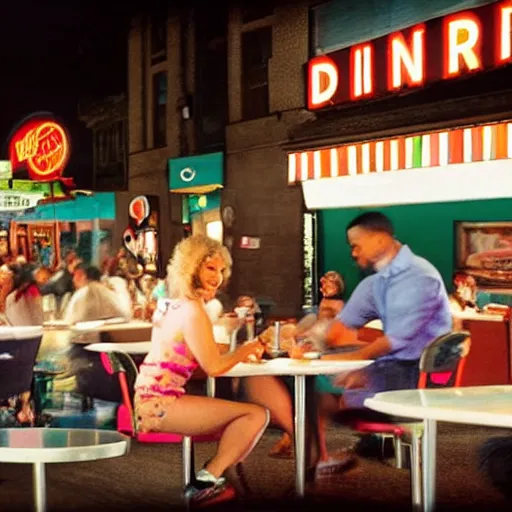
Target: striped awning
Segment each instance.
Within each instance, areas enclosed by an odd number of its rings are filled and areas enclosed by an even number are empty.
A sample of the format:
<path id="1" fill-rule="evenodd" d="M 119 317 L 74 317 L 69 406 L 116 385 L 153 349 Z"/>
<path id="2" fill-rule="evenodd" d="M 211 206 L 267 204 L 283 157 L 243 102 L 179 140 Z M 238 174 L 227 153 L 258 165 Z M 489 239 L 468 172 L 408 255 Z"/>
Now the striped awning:
<path id="1" fill-rule="evenodd" d="M 297 152 L 288 154 L 288 184 L 318 179 L 361 175 L 391 171 L 404 171 L 423 168 L 444 167 L 451 165 L 512 158 L 512 123 L 508 122 L 499 123 L 460 128 L 428 133 L 421 133 L 374 141 L 343 145 L 326 149 Z"/>

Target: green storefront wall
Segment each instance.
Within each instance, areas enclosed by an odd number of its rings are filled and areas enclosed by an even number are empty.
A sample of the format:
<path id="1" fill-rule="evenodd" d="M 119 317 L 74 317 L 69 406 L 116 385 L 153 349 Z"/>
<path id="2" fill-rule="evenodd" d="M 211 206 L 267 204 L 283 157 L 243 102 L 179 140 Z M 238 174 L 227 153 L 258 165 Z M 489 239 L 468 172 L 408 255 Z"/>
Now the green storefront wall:
<path id="1" fill-rule="evenodd" d="M 451 277 L 454 270 L 455 250 L 455 221 L 505 221 L 512 220 L 512 199 L 493 199 L 488 200 L 392 206 L 376 209 L 389 216 L 395 227 L 396 237 L 402 242 L 408 244 L 414 252 L 430 261 L 440 272 L 449 291 L 451 291 Z M 346 226 L 354 217 L 372 208 L 351 208 L 349 209 L 328 209 L 319 211 L 319 271 L 336 270 L 344 276 L 346 283 L 346 296 L 348 297 L 363 276 L 351 258 L 345 235 Z"/>

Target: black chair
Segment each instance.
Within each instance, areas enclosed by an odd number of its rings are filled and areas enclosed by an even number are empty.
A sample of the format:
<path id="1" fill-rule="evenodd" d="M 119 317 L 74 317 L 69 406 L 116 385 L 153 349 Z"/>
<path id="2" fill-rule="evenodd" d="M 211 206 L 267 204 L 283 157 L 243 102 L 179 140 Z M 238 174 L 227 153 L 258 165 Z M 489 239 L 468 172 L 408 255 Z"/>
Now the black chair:
<path id="1" fill-rule="evenodd" d="M 37 326 L 29 327 L 0 327 L 0 400 L 4 400 L 21 395 L 22 393 L 31 392 L 33 383 L 35 361 L 42 339 L 43 331 L 42 327 Z"/>

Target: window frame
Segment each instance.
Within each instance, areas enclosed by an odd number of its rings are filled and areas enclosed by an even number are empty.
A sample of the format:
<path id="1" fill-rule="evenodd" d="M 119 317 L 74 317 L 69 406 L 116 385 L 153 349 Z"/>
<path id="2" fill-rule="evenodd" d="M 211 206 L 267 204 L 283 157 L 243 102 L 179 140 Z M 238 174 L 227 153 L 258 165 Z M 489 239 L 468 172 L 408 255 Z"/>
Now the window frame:
<path id="1" fill-rule="evenodd" d="M 266 117 L 270 114 L 270 95 L 269 72 L 269 62 L 272 57 L 273 29 L 272 24 L 249 31 L 242 32 L 241 51 L 242 64 L 241 67 L 241 94 L 242 120 L 251 120 Z M 258 50 L 262 58 L 260 63 L 247 63 L 247 54 L 250 50 L 246 47 L 247 43 L 243 39 L 247 41 L 249 37 L 255 36 L 256 32 L 261 34 L 268 31 L 268 46 L 267 51 L 261 46 L 262 38 L 259 39 L 260 46 Z M 257 90 L 261 90 L 264 97 L 262 103 L 266 103 L 263 111 L 251 111 L 251 106 L 255 105 L 254 99 L 255 97 L 261 101 L 262 99 L 253 92 Z M 252 85 L 249 77 L 251 73 L 256 74 L 263 71 L 265 75 L 265 79 L 261 86 L 256 86 Z"/>
<path id="2" fill-rule="evenodd" d="M 152 74 L 152 117 L 153 139 L 153 148 L 161 148 L 167 146 L 167 115 L 168 113 L 167 108 L 168 102 L 167 93 L 168 95 L 167 71 L 160 71 Z M 159 79 L 163 77 L 165 80 L 165 103 L 158 103 L 162 93 L 160 86 Z M 160 131 L 160 120 L 162 116 L 161 110 L 163 110 L 163 132 Z"/>

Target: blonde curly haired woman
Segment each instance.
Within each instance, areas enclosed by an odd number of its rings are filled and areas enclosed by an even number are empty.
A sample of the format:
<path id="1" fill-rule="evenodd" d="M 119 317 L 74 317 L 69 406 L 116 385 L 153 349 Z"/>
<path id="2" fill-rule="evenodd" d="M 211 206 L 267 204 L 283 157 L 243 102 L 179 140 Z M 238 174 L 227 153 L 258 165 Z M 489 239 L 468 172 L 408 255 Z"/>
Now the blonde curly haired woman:
<path id="1" fill-rule="evenodd" d="M 214 296 L 219 288 L 230 276 L 232 261 L 227 249 L 218 242 L 202 235 L 196 235 L 183 240 L 176 246 L 167 270 L 168 299 L 160 299 L 153 317 L 152 344 L 151 349 L 141 366 L 135 385 L 135 408 L 138 431 L 171 432 L 188 436 L 208 435 L 222 431 L 217 452 L 196 475 L 194 481 L 185 488 L 185 497 L 194 503 L 217 502 L 233 497 L 234 491 L 222 476 L 225 471 L 243 460 L 253 449 L 267 426 L 269 419 L 268 411 L 263 407 L 253 404 L 234 402 L 200 396 L 186 395 L 184 387 L 198 365 L 211 377 L 223 374 L 239 362 L 245 361 L 252 356 L 260 358 L 264 349 L 259 341 L 249 342 L 239 347 L 235 352 L 221 355 L 214 340 L 212 324 L 205 310 L 205 303 Z"/>

